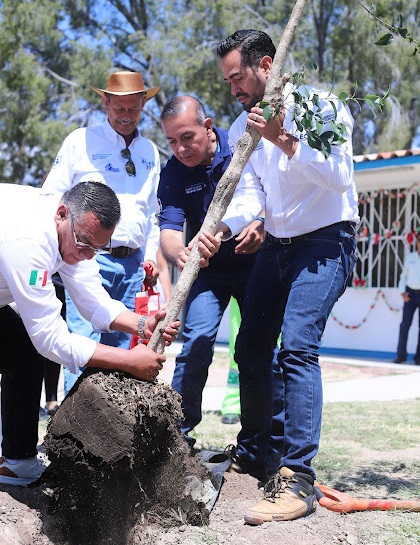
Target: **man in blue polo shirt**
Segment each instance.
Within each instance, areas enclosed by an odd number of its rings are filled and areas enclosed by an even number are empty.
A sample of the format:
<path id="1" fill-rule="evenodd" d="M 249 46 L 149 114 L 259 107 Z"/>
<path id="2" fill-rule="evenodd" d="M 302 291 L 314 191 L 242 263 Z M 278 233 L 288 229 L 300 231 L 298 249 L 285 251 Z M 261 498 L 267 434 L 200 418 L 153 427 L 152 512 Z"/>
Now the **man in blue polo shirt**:
<path id="1" fill-rule="evenodd" d="M 211 118 L 207 117 L 200 100 L 186 95 L 172 98 L 164 105 L 161 115 L 162 128 L 174 155 L 169 160 L 161 172 L 158 194 L 160 209 L 160 244 L 166 259 L 181 271 L 189 254 L 188 244 L 200 230 L 218 182 L 230 163 L 231 155 L 228 144 L 228 131 L 213 127 Z M 249 274 L 254 262 L 254 255 L 264 239 L 264 225 L 261 219 L 253 222 L 235 238 L 223 243 L 218 252 L 210 259 L 208 267 L 201 269 L 186 301 L 182 351 L 177 357 L 172 385 L 182 396 L 183 418 L 182 431 L 191 446 L 196 441 L 187 435 L 202 419 L 201 409 L 202 395 L 212 358 L 215 340 L 223 314 L 232 296 L 236 299 L 241 309 Z M 186 222 L 186 244 L 183 237 L 184 222 Z"/>

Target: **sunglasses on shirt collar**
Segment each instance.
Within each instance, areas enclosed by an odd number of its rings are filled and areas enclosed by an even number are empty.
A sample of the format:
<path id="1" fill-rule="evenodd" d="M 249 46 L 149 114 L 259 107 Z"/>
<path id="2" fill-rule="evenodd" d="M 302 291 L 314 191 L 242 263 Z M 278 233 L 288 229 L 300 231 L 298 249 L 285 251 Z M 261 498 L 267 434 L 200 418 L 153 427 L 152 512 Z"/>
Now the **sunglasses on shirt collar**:
<path id="1" fill-rule="evenodd" d="M 131 158 L 131 154 L 130 149 L 126 148 L 122 150 L 121 151 L 121 156 L 127 161 L 125 165 L 125 167 L 126 171 L 129 176 L 136 176 L 136 170 L 135 165 Z"/>

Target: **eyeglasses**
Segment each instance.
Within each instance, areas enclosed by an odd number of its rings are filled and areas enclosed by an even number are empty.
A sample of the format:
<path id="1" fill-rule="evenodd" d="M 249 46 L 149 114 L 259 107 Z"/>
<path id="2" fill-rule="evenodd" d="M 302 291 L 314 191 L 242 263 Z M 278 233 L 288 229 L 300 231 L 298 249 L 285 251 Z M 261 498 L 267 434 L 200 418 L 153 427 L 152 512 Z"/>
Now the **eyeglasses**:
<path id="1" fill-rule="evenodd" d="M 130 149 L 126 148 L 120 151 L 123 158 L 127 160 L 127 161 L 125 165 L 126 172 L 131 176 L 136 176 L 136 170 L 135 165 L 131 158 L 131 154 Z"/>
<path id="2" fill-rule="evenodd" d="M 81 250 L 87 250 L 92 251 L 95 255 L 99 253 L 105 254 L 111 253 L 110 242 L 108 248 L 108 245 L 99 247 L 95 247 L 87 243 L 85 243 L 79 240 L 75 232 L 73 218 L 69 212 L 69 218 L 74 239 L 74 243 L 77 248 Z"/>

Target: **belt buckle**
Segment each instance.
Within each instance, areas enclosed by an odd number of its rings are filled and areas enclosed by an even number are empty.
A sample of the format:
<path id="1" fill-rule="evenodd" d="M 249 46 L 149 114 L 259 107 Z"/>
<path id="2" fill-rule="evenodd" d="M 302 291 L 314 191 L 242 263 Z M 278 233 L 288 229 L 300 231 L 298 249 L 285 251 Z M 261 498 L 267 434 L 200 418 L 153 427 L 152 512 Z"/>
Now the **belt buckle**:
<path id="1" fill-rule="evenodd" d="M 283 245 L 288 245 L 292 243 L 292 238 L 290 237 L 286 237 L 288 238 L 279 238 L 280 243 Z"/>

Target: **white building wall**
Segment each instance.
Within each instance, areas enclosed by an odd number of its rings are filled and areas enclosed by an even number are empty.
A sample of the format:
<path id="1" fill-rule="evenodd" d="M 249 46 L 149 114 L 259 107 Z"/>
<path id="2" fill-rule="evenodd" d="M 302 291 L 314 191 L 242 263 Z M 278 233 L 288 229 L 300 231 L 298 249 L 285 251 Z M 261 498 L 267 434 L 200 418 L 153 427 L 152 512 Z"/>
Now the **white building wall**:
<path id="1" fill-rule="evenodd" d="M 330 350 L 388 352 L 392 358 L 396 353 L 400 323 L 402 316 L 402 297 L 396 288 L 382 289 L 379 295 L 377 288 L 358 289 L 348 288 L 336 304 L 326 326 L 321 345 L 326 351 Z M 417 344 L 419 325 L 419 316 L 418 311 L 414 317 L 413 322 L 409 335 L 407 348 L 410 355 L 415 353 Z M 217 337 L 217 343 L 228 343 L 230 334 L 229 311 L 229 306 L 223 317 Z"/>
<path id="2" fill-rule="evenodd" d="M 400 323 L 402 316 L 402 298 L 397 288 L 382 289 L 380 294 L 377 298 L 378 288 L 360 289 L 348 288 L 336 304 L 328 321 L 322 340 L 322 347 L 326 349 L 338 349 L 362 351 L 387 352 L 396 355 Z M 407 348 L 409 354 L 414 354 L 416 349 L 419 329 L 418 321 L 419 317 L 416 312 L 410 331 Z M 360 326 L 354 329 L 348 328 L 344 326 Z"/>

